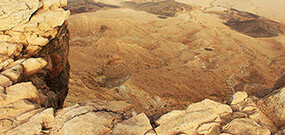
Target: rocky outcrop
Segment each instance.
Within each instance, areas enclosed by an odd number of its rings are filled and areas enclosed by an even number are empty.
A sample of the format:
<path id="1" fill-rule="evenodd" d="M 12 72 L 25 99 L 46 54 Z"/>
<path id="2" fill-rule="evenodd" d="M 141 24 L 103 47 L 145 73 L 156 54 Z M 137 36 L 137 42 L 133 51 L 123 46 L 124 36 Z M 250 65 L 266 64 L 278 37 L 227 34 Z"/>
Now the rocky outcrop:
<path id="1" fill-rule="evenodd" d="M 175 110 L 168 113 L 153 121 L 148 118 L 144 113 L 138 114 L 134 111 L 132 105 L 122 101 L 106 102 L 108 101 L 87 102 L 78 104 L 58 110 L 51 108 L 44 109 L 34 104 L 35 101 L 23 100 L 19 100 L 6 106 L 6 108 L 1 110 L 1 126 L 0 130 L 1 134 L 13 135 L 18 134 L 46 134 L 61 135 L 65 134 L 72 135 L 81 135 L 79 134 L 92 135 L 175 135 L 179 134 L 192 135 L 221 135 L 219 134 L 230 135 L 234 134 L 243 135 L 269 135 L 273 134 L 280 135 L 284 135 L 284 130 L 273 123 L 278 118 L 272 119 L 259 110 L 256 104 L 254 97 L 244 97 L 245 93 L 238 92 L 233 96 L 232 103 L 229 105 L 223 104 L 207 99 L 203 101 L 189 105 L 186 110 Z M 25 90 L 29 91 L 29 94 L 21 94 L 32 99 L 37 96 L 36 88 L 29 83 L 21 83 L 21 90 Z M 278 115 L 274 111 L 273 115 Z M 12 87 L 9 91 L 13 91 Z M 240 102 L 233 102 L 238 100 Z M 259 100 L 260 102 L 264 100 Z"/>
<path id="2" fill-rule="evenodd" d="M 12 0 L 0 2 L 0 21 L 2 25 L 0 27 L 0 87 L 0 134 L 6 135 L 31 134 L 72 135 L 141 135 L 176 135 L 180 134 L 191 135 L 217 135 L 221 134 L 226 135 L 268 135 L 272 134 L 283 135 L 285 126 L 284 111 L 285 88 L 283 88 L 260 99 L 248 96 L 246 92 L 238 92 L 233 95 L 229 104 L 224 104 L 208 99 L 189 105 L 186 110 L 174 110 L 163 115 L 157 119 L 149 119 L 145 113 L 137 114 L 131 104 L 121 101 L 95 101 L 76 104 L 62 109 L 63 102 L 68 91 L 69 68 L 68 59 L 69 44 L 68 41 L 69 35 L 66 20 L 70 12 L 62 9 L 66 4 L 66 0 L 22 0 L 20 1 Z"/>
<path id="3" fill-rule="evenodd" d="M 1 9 L 0 20 L 1 25 L 0 28 L 0 72 L 1 70 L 0 81 L 1 86 L 5 90 L 4 95 L 0 95 L 5 99 L 8 100 L 10 89 L 18 89 L 22 86 L 21 82 L 30 82 L 24 86 L 35 87 L 40 97 L 39 105 L 50 107 L 61 108 L 66 95 L 67 95 L 68 87 L 69 70 L 68 57 L 69 46 L 68 37 L 69 35 L 65 21 L 69 15 L 69 11 L 64 11 L 62 8 L 68 3 L 66 1 L 50 0 L 43 1 L 35 0 L 23 0 L 19 1 L 13 0 L 1 1 L 0 4 Z M 15 96 L 20 96 L 19 99 L 25 99 L 26 97 L 18 92 L 14 92 Z M 2 104 L 9 104 L 3 101 Z"/>
<path id="4" fill-rule="evenodd" d="M 70 13 L 61 8 L 67 5 L 67 1 L 61 0 L 47 0 L 43 1 L 37 0 L 9 0 L 0 2 L 0 62 L 0 134 L 38 134 L 42 129 L 42 119 L 49 121 L 52 113 L 54 113 L 52 108 L 45 110 L 41 107 L 46 107 L 61 108 L 68 91 L 69 67 L 68 58 L 69 44 L 68 40 L 69 36 L 66 20 Z"/>

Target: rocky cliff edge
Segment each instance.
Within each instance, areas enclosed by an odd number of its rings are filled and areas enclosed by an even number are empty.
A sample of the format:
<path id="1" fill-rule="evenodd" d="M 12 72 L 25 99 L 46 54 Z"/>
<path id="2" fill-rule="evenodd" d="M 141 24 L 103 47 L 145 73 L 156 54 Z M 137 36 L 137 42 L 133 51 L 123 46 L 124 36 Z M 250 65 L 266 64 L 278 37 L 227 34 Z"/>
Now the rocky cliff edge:
<path id="1" fill-rule="evenodd" d="M 150 119 L 143 113 L 137 114 L 129 103 L 120 101 L 112 102 L 102 101 L 81 103 L 61 109 L 64 100 L 68 91 L 68 86 L 69 70 L 68 57 L 69 46 L 68 41 L 69 35 L 66 20 L 69 15 L 69 11 L 65 11 L 61 8 L 66 6 L 66 0 L 6 0 L 0 2 L 0 56 L 0 134 L 11 135 L 35 134 L 76 135 L 84 134 L 101 135 L 107 134 L 118 135 L 221 135 L 266 135 L 275 134 L 280 135 L 285 134 L 284 130 L 285 116 L 285 88 L 277 90 L 269 95 L 261 99 L 254 97 L 250 97 L 244 92 L 238 92 L 234 94 L 228 104 L 223 104 L 207 99 L 200 102 L 189 105 L 186 110 L 174 110 L 162 116 L 158 119 Z"/>

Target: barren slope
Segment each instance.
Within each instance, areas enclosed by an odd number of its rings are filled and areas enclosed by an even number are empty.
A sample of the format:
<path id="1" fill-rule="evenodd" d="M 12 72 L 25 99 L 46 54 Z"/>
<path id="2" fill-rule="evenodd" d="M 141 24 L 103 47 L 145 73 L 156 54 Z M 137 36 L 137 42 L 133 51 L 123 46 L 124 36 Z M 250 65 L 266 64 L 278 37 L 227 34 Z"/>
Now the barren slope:
<path id="1" fill-rule="evenodd" d="M 186 5 L 192 8 L 180 8 L 183 4 L 170 1 L 169 3 L 175 5 L 170 7 L 175 9 L 163 8 L 154 12 L 150 11 L 146 8 L 134 8 L 120 4 L 107 3 L 108 8 L 101 8 L 95 11 L 72 15 L 69 20 L 69 27 L 71 34 L 71 43 L 70 58 L 71 68 L 70 91 L 66 101 L 66 106 L 79 101 L 92 100 L 124 100 L 133 104 L 138 112 L 143 111 L 150 115 L 159 115 L 170 110 L 185 108 L 189 103 L 208 98 L 222 102 L 228 100 L 234 91 L 246 91 L 250 94 L 262 97 L 274 88 L 284 85 L 284 68 L 285 37 L 282 32 L 273 29 L 283 27 L 281 23 L 262 18 L 247 17 L 231 14 L 232 10 L 215 8 L 204 10 L 207 5 L 211 5 L 211 0 L 200 8 L 194 5 Z M 168 13 L 168 11 L 175 11 L 175 14 L 163 18 L 158 15 L 165 15 L 156 12 Z M 147 2 L 149 6 L 157 6 L 158 4 Z M 249 24 L 250 34 L 246 34 Z M 252 27 L 257 20 L 258 26 Z M 248 18 L 252 19 L 247 24 Z M 233 27 L 229 28 L 226 24 Z M 230 23 L 229 20 L 235 20 Z"/>

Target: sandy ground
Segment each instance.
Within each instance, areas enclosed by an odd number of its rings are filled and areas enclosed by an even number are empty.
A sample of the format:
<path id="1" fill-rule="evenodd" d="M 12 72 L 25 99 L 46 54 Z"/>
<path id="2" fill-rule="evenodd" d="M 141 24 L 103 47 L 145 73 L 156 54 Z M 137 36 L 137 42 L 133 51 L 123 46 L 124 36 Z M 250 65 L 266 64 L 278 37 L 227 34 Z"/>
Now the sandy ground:
<path id="1" fill-rule="evenodd" d="M 224 24 L 225 20 L 222 20 L 218 14 L 210 13 L 208 11 L 219 11 L 232 7 L 248 8 L 250 12 L 259 13 L 269 18 L 271 12 L 261 13 L 267 10 L 272 9 L 272 7 L 263 8 L 259 1 L 254 4 L 260 7 L 252 6 L 252 2 L 241 0 L 240 5 L 236 2 L 224 2 L 220 0 L 213 1 L 207 0 L 200 2 L 197 0 L 176 0 L 193 6 L 193 10 L 178 13 L 173 17 L 160 18 L 156 15 L 143 11 L 138 11 L 132 8 L 123 7 L 117 8 L 104 8 L 95 12 L 89 12 L 72 15 L 69 20 L 69 27 L 71 34 L 70 62 L 71 68 L 70 91 L 65 103 L 66 106 L 79 102 L 90 100 L 124 100 L 133 104 L 138 112 L 144 111 L 150 116 L 155 117 L 171 110 L 185 108 L 188 104 L 208 98 L 223 102 L 227 101 L 231 96 L 234 91 L 246 91 L 253 95 L 260 97 L 277 87 L 284 85 L 284 81 L 285 61 L 285 36 L 280 33 L 278 37 L 264 38 L 254 38 L 233 30 Z M 271 17 L 275 20 L 283 21 L 284 17 L 276 15 L 272 13 Z M 222 6 L 208 8 L 219 3 L 223 3 L 228 8 L 218 8 Z M 248 7 L 242 4 L 249 4 Z"/>

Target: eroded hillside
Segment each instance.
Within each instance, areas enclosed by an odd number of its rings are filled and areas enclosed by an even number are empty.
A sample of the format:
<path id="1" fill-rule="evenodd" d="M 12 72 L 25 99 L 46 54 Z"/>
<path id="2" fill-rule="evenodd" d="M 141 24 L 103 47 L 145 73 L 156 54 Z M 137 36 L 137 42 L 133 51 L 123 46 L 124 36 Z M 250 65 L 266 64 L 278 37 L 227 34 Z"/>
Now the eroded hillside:
<path id="1" fill-rule="evenodd" d="M 71 69 L 70 92 L 66 101 L 66 106 L 79 101 L 92 100 L 122 100 L 132 103 L 138 112 L 145 112 L 149 115 L 160 115 L 174 109 L 184 109 L 188 104 L 208 98 L 225 103 L 235 91 L 245 91 L 252 95 L 261 97 L 284 85 L 284 58 L 285 47 L 284 24 L 258 12 L 254 13 L 248 7 L 248 11 L 240 8 L 232 9 L 238 5 L 229 5 L 226 1 L 223 6 L 220 1 L 204 3 L 193 3 L 181 0 L 173 1 L 127 1 L 107 2 L 98 0 L 92 2 L 102 5 L 108 5 L 97 10 L 79 14 L 73 14 L 69 20 L 69 27 L 71 34 L 71 48 L 70 55 Z M 259 7 L 258 4 L 249 6 Z M 73 1 L 69 1 L 71 6 Z"/>

